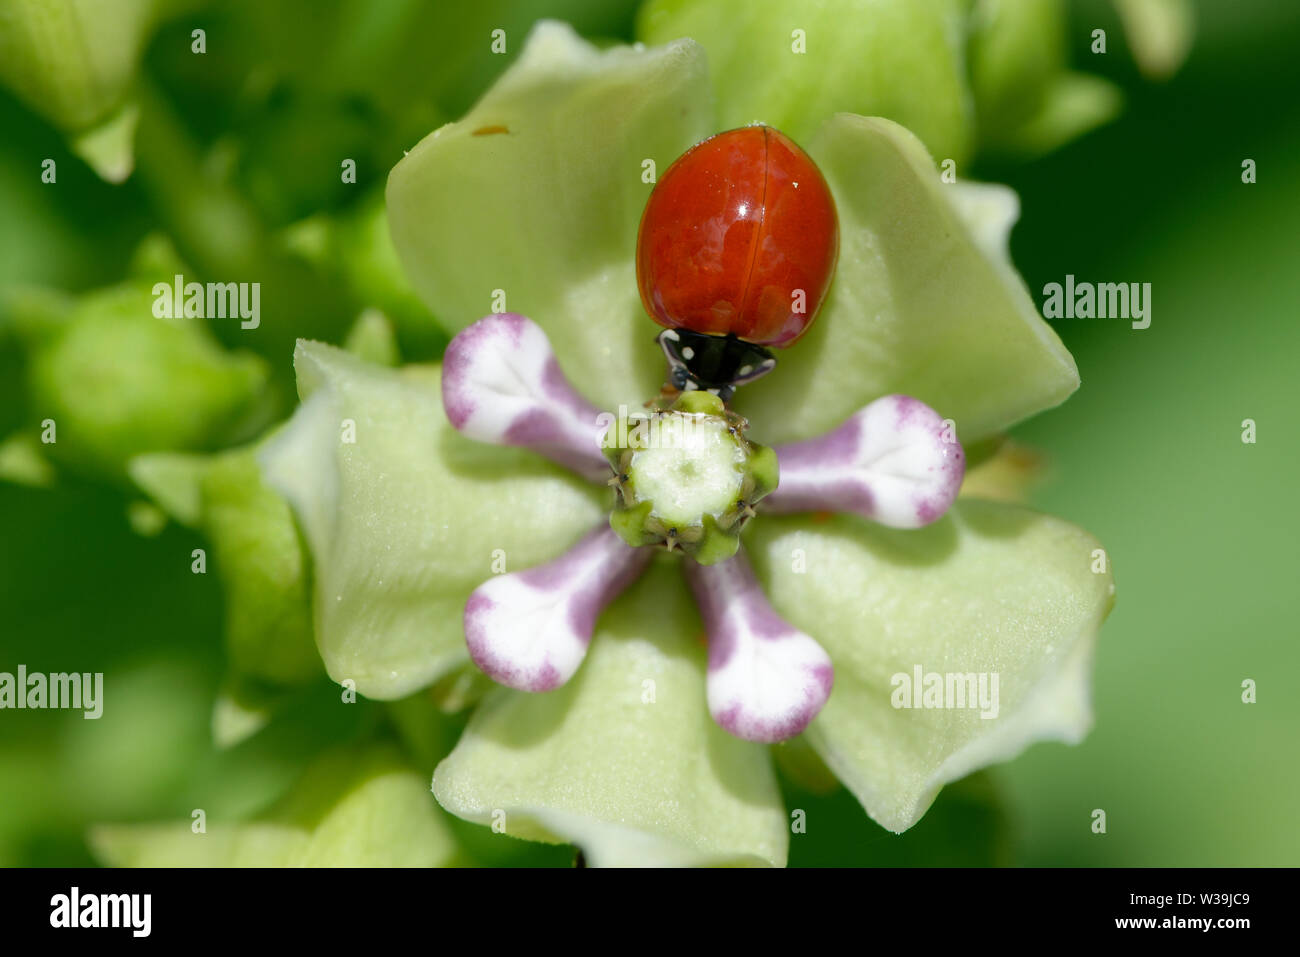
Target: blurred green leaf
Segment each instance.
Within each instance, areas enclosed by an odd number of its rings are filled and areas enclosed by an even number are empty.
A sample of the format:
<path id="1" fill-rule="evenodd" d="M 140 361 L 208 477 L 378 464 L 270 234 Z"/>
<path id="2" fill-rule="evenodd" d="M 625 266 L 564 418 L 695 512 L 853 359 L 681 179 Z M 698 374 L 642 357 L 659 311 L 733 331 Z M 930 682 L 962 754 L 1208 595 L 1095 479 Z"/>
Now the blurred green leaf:
<path id="1" fill-rule="evenodd" d="M 77 713 L 69 723 L 59 756 L 58 788 L 68 795 L 81 816 L 111 818 L 163 811 L 184 786 L 205 754 L 208 736 L 207 696 L 200 677 L 191 664 L 161 658 L 108 668 L 103 676 L 102 715 L 98 720 L 85 720 Z"/>
<path id="2" fill-rule="evenodd" d="M 277 807 L 261 818 L 243 824 L 205 823 L 203 832 L 195 833 L 196 823 L 102 826 L 95 828 L 90 839 L 97 855 L 109 866 L 328 867 L 384 867 L 445 866 L 456 858 L 456 847 L 422 776 L 409 769 L 392 749 L 372 748 L 361 751 L 349 749 L 322 756 Z"/>

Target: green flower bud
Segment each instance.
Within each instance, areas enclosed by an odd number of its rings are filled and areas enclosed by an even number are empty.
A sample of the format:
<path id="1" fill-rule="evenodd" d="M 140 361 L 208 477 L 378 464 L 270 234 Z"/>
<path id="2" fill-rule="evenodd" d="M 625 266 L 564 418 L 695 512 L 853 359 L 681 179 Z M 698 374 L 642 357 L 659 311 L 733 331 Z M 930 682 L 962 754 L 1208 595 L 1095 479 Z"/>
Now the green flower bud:
<path id="1" fill-rule="evenodd" d="M 717 103 L 718 130 L 760 121 L 772 124 L 803 145 L 832 114 L 843 111 L 892 119 L 913 131 L 936 157 L 951 157 L 962 163 L 969 154 L 973 133 L 961 38 L 966 28 L 966 4 L 952 0 L 919 3 L 912 0 L 836 0 L 797 6 L 777 0 L 648 0 L 638 14 L 638 39 L 654 45 L 689 36 L 706 50 Z"/>
<path id="2" fill-rule="evenodd" d="M 444 816 L 429 797 L 427 776 L 408 765 L 393 746 L 380 746 L 368 748 L 341 748 L 325 752 L 310 765 L 288 793 L 253 820 L 237 821 L 213 820 L 202 837 L 196 840 L 189 821 L 152 824 L 103 825 L 93 829 L 88 839 L 97 858 L 112 866 L 445 866 L 457 861 L 458 848 Z"/>
<path id="3" fill-rule="evenodd" d="M 184 0 L 100 0 L 90 3 L 73 0 L 9 0 L 0 11 L 0 84 L 70 137 L 71 148 L 109 182 L 120 182 L 130 175 L 134 164 L 133 143 L 139 108 L 127 100 L 137 77 L 140 56 L 157 23 Z"/>
<path id="4" fill-rule="evenodd" d="M 155 298 L 148 283 L 132 281 L 76 298 L 39 295 L 14 296 L 8 300 L 14 327 L 29 349 L 30 410 L 49 459 L 85 472 L 121 477 L 130 458 L 151 451 L 211 449 L 235 441 L 259 428 L 270 413 L 266 362 L 253 354 L 224 350 L 198 319 L 163 319 L 153 313 Z"/>
<path id="5" fill-rule="evenodd" d="M 1049 151 L 1110 120 L 1120 111 L 1122 97 L 1117 87 L 1101 77 L 1072 71 L 1068 67 L 1066 10 L 1063 0 L 1024 0 L 1015 4 L 977 0 L 970 15 L 969 72 L 982 151 L 1014 156 L 1031 156 Z"/>
<path id="6" fill-rule="evenodd" d="M 393 327 L 387 316 L 379 310 L 371 308 L 362 312 L 352 326 L 344 342 L 344 348 L 361 359 L 379 365 L 394 367 L 400 365 L 400 353 Z"/>

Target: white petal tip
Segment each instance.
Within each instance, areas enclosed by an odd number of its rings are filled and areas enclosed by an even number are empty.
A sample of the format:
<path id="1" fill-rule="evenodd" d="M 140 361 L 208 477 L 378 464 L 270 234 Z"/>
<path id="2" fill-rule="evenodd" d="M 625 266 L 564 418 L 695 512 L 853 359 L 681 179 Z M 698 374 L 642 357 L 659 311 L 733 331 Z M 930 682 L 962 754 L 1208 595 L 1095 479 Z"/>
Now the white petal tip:
<path id="1" fill-rule="evenodd" d="M 610 469 L 599 449 L 600 417 L 564 377 L 545 332 L 531 320 L 517 313 L 491 314 L 463 330 L 450 342 L 444 357 L 442 387 L 444 407 L 450 424 L 467 437 L 490 444 L 527 447 L 590 479 L 606 478 Z"/>
<path id="2" fill-rule="evenodd" d="M 772 512 L 831 511 L 853 512 L 893 528 L 919 528 L 942 518 L 957 496 L 965 472 L 965 456 L 956 434 L 956 426 L 921 401 L 906 395 L 888 395 L 871 403 L 824 436 L 776 449 L 782 475 L 778 488 L 764 500 L 764 508 Z"/>
<path id="3" fill-rule="evenodd" d="M 833 685 L 833 668 L 825 652 L 808 636 L 795 632 L 790 636 L 745 656 L 746 660 L 736 662 L 709 674 L 708 684 L 710 713 L 721 727 L 736 737 L 760 743 L 776 743 L 800 735 L 816 717 L 829 698 Z"/>
<path id="4" fill-rule="evenodd" d="M 833 668 L 829 656 L 815 640 L 783 621 L 770 606 L 742 550 L 734 558 L 708 567 L 689 562 L 685 568 L 708 632 L 710 650 L 707 681 L 709 711 L 720 726 L 738 738 L 765 743 L 782 741 L 802 733 L 828 701 L 833 685 Z"/>
<path id="5" fill-rule="evenodd" d="M 522 572 L 500 575 L 487 581 L 472 593 L 465 607 L 464 622 L 467 646 L 474 664 L 497 682 L 522 691 L 546 692 L 564 685 L 576 672 L 584 659 L 599 613 L 640 574 L 651 556 L 648 549 L 633 549 L 622 542 L 608 527 L 599 527 L 571 549 L 552 562 Z"/>

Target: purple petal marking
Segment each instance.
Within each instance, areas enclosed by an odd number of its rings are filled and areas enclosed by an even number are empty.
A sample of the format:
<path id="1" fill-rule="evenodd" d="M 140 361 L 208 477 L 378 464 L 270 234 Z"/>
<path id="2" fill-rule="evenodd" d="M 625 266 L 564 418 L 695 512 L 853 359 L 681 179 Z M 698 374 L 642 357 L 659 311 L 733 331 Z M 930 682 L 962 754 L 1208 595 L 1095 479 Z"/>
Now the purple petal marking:
<path id="1" fill-rule="evenodd" d="M 960 444 L 940 415 L 921 401 L 906 395 L 889 395 L 870 403 L 835 429 L 819 437 L 776 448 L 781 478 L 777 489 L 763 499 L 761 507 L 768 512 L 850 511 L 892 527 L 917 528 L 938 520 L 955 500 L 964 476 L 965 458 Z"/>
<path id="2" fill-rule="evenodd" d="M 630 547 L 606 525 L 601 525 L 556 560 L 521 572 L 501 575 L 488 580 L 472 593 L 465 607 L 464 624 L 469 653 L 479 668 L 498 682 L 520 690 L 538 692 L 553 690 L 568 681 L 582 663 L 600 612 L 640 574 L 652 556 L 651 549 Z"/>
<path id="3" fill-rule="evenodd" d="M 613 471 L 600 450 L 600 437 L 605 426 L 599 412 L 582 398 L 565 377 L 542 328 L 523 315 L 509 313 L 489 315 L 460 332 L 449 344 L 444 358 L 442 380 L 443 403 L 449 421 L 459 432 L 484 443 L 527 447 L 595 482 L 606 480 Z"/>
<path id="4" fill-rule="evenodd" d="M 733 735 L 753 742 L 774 743 L 800 734 L 817 715 L 829 697 L 833 683 L 833 668 L 828 655 L 814 639 L 799 631 L 779 617 L 768 602 L 742 549 L 731 559 L 708 567 L 686 560 L 684 568 L 706 626 L 709 640 L 707 691 L 709 710 L 718 724 Z"/>

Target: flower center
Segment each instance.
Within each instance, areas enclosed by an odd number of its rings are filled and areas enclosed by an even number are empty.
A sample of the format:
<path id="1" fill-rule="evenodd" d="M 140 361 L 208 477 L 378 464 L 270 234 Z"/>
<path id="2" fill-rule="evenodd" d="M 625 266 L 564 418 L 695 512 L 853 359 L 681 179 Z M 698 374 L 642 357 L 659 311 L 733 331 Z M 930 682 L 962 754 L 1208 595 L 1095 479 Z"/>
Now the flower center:
<path id="1" fill-rule="evenodd" d="M 630 545 L 661 545 L 671 550 L 679 549 L 705 565 L 730 557 L 737 550 L 739 530 L 753 514 L 753 504 L 776 487 L 778 475 L 774 451 L 745 438 L 746 420 L 727 410 L 719 397 L 703 392 L 686 392 L 668 406 L 647 413 L 621 414 L 602 443 L 616 474 L 611 483 L 618 491 L 610 526 Z"/>
<path id="2" fill-rule="evenodd" d="M 651 501 L 652 515 L 668 523 L 689 525 L 700 522 L 704 514 L 710 514 L 716 519 L 736 503 L 741 491 L 746 453 L 728 432 L 727 423 L 715 417 L 670 412 L 657 415 L 659 445 L 632 453 L 629 470 L 636 478 L 627 485 L 634 502 Z"/>

